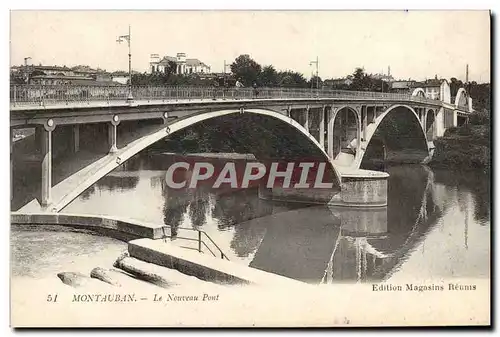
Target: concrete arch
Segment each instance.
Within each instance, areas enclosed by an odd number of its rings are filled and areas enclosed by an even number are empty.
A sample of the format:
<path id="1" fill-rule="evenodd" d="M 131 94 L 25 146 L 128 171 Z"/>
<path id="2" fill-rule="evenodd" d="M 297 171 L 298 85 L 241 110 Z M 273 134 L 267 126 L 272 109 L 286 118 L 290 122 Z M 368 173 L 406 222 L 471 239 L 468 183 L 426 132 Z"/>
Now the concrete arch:
<path id="1" fill-rule="evenodd" d="M 348 105 L 344 105 L 337 108 L 335 108 L 332 118 L 332 127 L 333 129 L 331 131 L 332 137 L 335 137 L 334 130 L 335 130 L 336 120 L 339 112 L 343 110 L 344 109 L 346 109 L 354 114 L 356 122 L 356 139 L 357 143 L 355 147 L 357 154 L 359 151 L 360 146 L 360 142 L 359 140 L 361 136 L 361 119 L 360 112 L 352 106 Z M 330 159 L 335 160 L 337 156 L 341 153 L 341 148 L 339 148 L 337 152 L 333 154 L 333 158 Z M 338 165 L 342 165 L 338 162 L 337 163 Z M 349 144 L 352 146 L 352 142 Z M 335 146 L 334 144 L 334 148 L 335 150 Z"/>
<path id="2" fill-rule="evenodd" d="M 456 94 L 454 105 L 455 103 L 456 108 L 458 108 L 460 103 L 460 99 L 463 98 L 464 98 L 465 102 L 465 106 L 468 106 L 467 97 L 467 93 L 465 89 L 466 88 L 460 88 L 457 92 L 457 96 Z"/>
<path id="3" fill-rule="evenodd" d="M 335 126 L 336 117 L 341 110 L 346 109 L 354 114 L 356 119 L 356 126 L 358 129 L 359 130 L 361 126 L 361 119 L 360 112 L 356 109 L 351 106 L 347 105 L 345 105 L 338 108 L 336 108 L 334 112 L 332 117 L 333 121 L 332 120 L 332 125 Z"/>
<path id="4" fill-rule="evenodd" d="M 424 92 L 423 88 L 417 88 L 412 92 L 412 96 L 424 97 L 424 98 L 426 97 L 425 90 Z"/>
<path id="5" fill-rule="evenodd" d="M 339 111 L 346 108 L 354 113 L 356 117 L 357 122 L 359 123 L 360 119 L 359 112 L 353 107 L 349 105 L 344 105 L 337 108 L 335 107 L 334 106 L 335 110 L 334 114 L 332 118 L 333 118 L 333 122 L 335 122 L 335 119 Z"/>
<path id="6" fill-rule="evenodd" d="M 93 174 L 88 177 L 77 186 L 67 193 L 58 201 L 54 200 L 54 204 L 50 207 L 52 211 L 59 212 L 84 191 L 91 186 L 101 178 L 119 166 L 136 154 L 167 136 L 197 123 L 211 119 L 228 115 L 244 113 L 251 113 L 270 117 L 281 121 L 291 126 L 298 132 L 307 137 L 323 155 L 335 174 L 337 187 L 340 187 L 341 181 L 341 177 L 338 171 L 335 167 L 325 151 L 314 137 L 308 133 L 306 129 L 290 117 L 272 110 L 260 109 L 253 109 L 237 110 L 234 109 L 230 110 L 224 110 L 201 113 L 184 118 L 175 120 L 168 124 L 161 126 L 158 130 L 131 143 L 121 149 L 115 154 L 110 154 L 106 157 L 106 161 L 93 164 L 99 166 L 92 170 Z"/>
<path id="7" fill-rule="evenodd" d="M 381 115 L 377 117 L 375 125 L 372 132 L 367 135 L 367 139 L 366 144 L 357 156 L 355 163 L 357 168 L 360 168 L 365 153 L 369 146 L 374 135 L 378 129 L 380 125 L 389 114 L 395 109 L 400 108 L 404 108 L 411 112 L 411 115 L 413 115 L 415 123 L 418 125 L 418 129 L 422 138 L 426 142 L 427 151 L 429 151 L 429 147 L 426 136 L 425 131 L 422 126 L 421 122 L 418 115 L 415 110 L 411 106 L 401 104 L 397 104 L 390 107 L 384 111 Z"/>

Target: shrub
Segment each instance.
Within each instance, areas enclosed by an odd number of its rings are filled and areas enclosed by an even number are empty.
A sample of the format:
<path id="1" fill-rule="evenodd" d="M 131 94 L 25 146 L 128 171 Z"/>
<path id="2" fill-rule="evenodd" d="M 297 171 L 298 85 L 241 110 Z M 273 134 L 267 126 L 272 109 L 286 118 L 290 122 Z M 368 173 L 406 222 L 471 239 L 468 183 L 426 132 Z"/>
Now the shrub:
<path id="1" fill-rule="evenodd" d="M 489 125 L 490 123 L 490 114 L 486 111 L 477 111 L 470 115 L 469 119 L 469 123 L 472 125 Z"/>

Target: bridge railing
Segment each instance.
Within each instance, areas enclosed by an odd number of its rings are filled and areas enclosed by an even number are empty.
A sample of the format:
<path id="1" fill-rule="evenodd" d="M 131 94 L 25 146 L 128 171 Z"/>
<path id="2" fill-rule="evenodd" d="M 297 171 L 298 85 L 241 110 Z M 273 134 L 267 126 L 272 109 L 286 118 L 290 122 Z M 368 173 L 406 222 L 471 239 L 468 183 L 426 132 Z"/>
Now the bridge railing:
<path id="1" fill-rule="evenodd" d="M 195 246 L 183 246 L 183 248 L 194 250 L 200 253 L 209 252 L 213 257 L 229 260 L 229 259 L 222 250 L 205 231 L 193 228 L 183 227 L 177 227 L 165 226 L 162 227 L 164 240 L 168 239 L 173 240 L 182 240 L 186 242 L 186 243 L 190 242 L 195 244 Z"/>
<path id="2" fill-rule="evenodd" d="M 410 101 L 435 104 L 436 100 L 400 93 L 387 93 L 364 91 L 330 90 L 326 89 L 284 88 L 236 88 L 189 86 L 132 86 L 132 93 L 135 100 L 157 100 L 164 101 L 230 99 L 272 99 L 305 98 L 363 99 L 376 99 L 387 100 Z M 108 102 L 125 101 L 129 94 L 129 88 L 125 86 L 87 86 L 65 85 L 10 85 L 10 99 L 12 105 L 40 105 L 101 102 Z"/>

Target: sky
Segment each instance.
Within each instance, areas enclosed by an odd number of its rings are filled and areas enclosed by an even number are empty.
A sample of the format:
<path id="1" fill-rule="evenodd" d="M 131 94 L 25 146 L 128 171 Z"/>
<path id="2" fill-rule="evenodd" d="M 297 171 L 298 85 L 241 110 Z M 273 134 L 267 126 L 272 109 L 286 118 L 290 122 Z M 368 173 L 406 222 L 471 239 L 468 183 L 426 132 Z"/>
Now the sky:
<path id="1" fill-rule="evenodd" d="M 224 61 L 231 63 L 239 54 L 248 54 L 261 65 L 273 64 L 278 70 L 292 69 L 310 77 L 315 68 L 309 63 L 319 57 L 319 74 L 323 79 L 342 77 L 352 73 L 356 67 L 364 67 L 367 73 L 387 73 L 390 65 L 392 75 L 397 79 L 448 78 L 454 77 L 464 80 L 466 64 L 469 64 L 469 81 L 490 82 L 490 19 L 488 11 L 326 11 L 11 11 L 10 37 L 11 65 L 22 65 L 25 57 L 31 57 L 31 64 L 71 66 L 81 64 L 102 68 L 111 71 L 128 69 L 128 47 L 116 42 L 117 36 L 127 34 L 130 23 L 132 32 L 132 68 L 140 72 L 147 71 L 151 53 L 174 56 L 179 52 L 185 52 L 188 58 L 197 58 L 209 65 L 214 72 L 222 72 Z"/>

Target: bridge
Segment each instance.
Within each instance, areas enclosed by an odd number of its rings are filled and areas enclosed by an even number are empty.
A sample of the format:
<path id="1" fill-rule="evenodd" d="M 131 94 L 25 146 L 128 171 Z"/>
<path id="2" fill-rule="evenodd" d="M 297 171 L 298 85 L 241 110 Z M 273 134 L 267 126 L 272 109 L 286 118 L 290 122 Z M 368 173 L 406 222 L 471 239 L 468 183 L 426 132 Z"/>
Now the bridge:
<path id="1" fill-rule="evenodd" d="M 24 200 L 18 201 L 20 212 L 58 212 L 98 180 L 144 149 L 174 133 L 199 123 L 215 120 L 233 119 L 239 127 L 271 133 L 287 141 L 289 145 L 300 146 L 329 163 L 336 179 L 333 190 L 325 195 L 314 195 L 311 200 L 323 203 L 357 206 L 383 206 L 387 204 L 387 174 L 366 169 L 367 159 L 428 162 L 432 157 L 435 139 L 442 136 L 447 128 L 465 124 L 472 109 L 472 101 L 462 87 L 455 96 L 443 95 L 443 100 L 428 99 L 420 87 L 410 94 L 281 88 L 260 88 L 256 91 L 248 88 L 162 87 L 132 87 L 133 101 L 127 100 L 129 89 L 121 86 L 111 87 L 13 85 L 10 89 L 10 130 L 31 128 L 35 130 L 33 135 L 11 143 L 11 171 L 14 175 L 14 184 L 23 185 L 30 190 Z M 274 191 L 270 194 L 277 198 L 294 198 L 293 191 Z M 271 146 L 265 150 L 254 149 L 262 155 L 267 151 L 275 151 L 267 157 L 279 158 L 282 153 Z M 39 179 L 29 180 L 34 171 Z"/>

